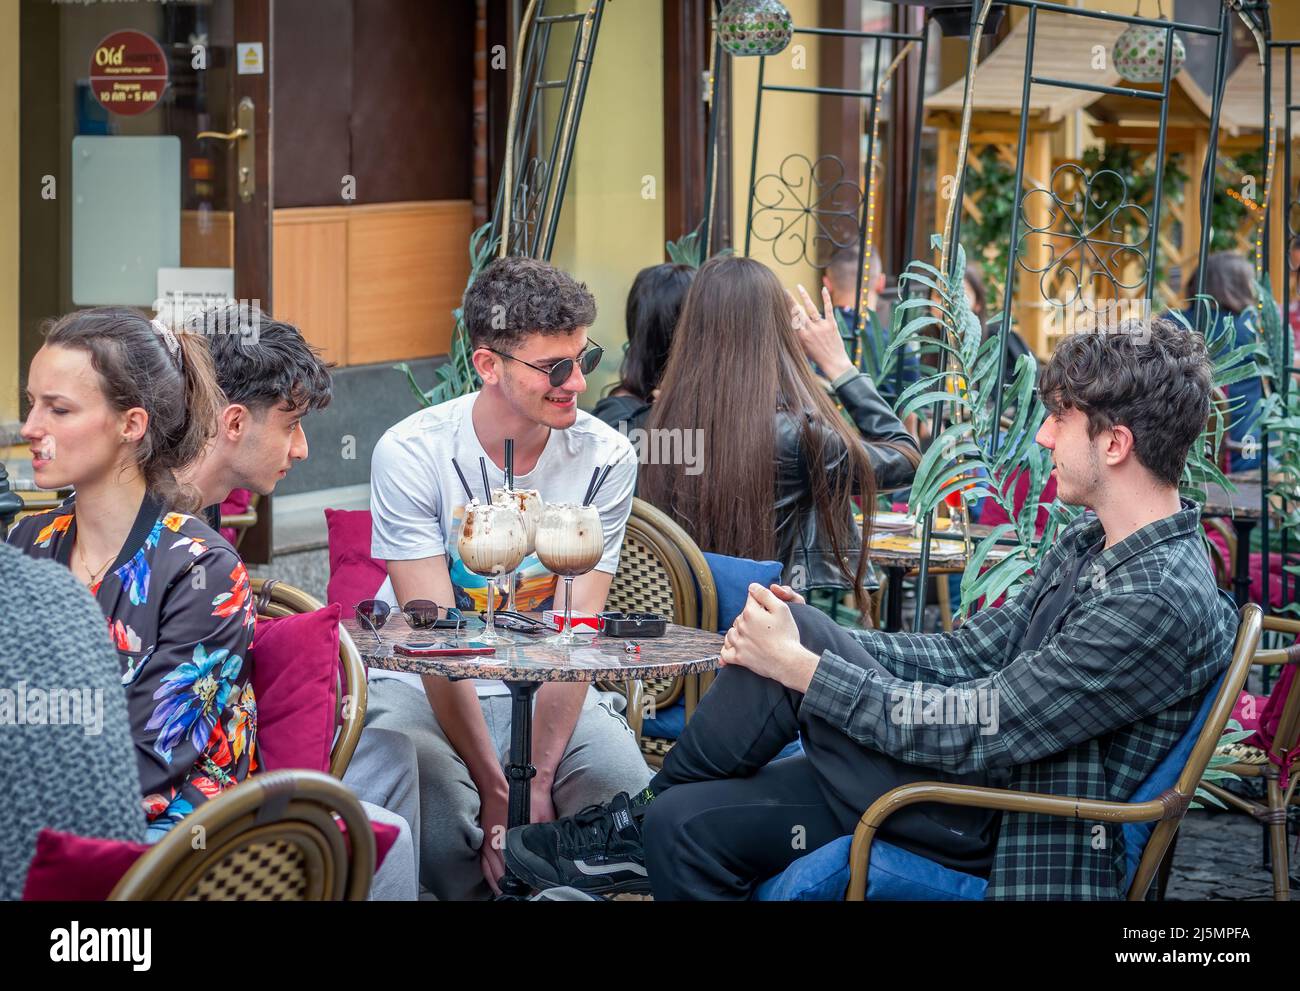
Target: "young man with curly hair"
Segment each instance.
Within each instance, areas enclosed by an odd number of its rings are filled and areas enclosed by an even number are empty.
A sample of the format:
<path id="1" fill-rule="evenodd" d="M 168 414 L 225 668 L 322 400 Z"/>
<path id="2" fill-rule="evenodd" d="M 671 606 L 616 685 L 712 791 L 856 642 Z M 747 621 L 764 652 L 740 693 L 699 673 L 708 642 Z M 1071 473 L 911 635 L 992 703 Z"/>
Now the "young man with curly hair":
<path id="1" fill-rule="evenodd" d="M 423 599 L 476 612 L 486 606 L 485 581 L 467 570 L 456 551 L 467 495 L 453 467 L 453 457 L 477 488 L 483 458 L 493 486 L 502 485 L 505 440 L 513 439 L 515 487 L 538 490 L 547 503 L 580 503 L 595 467 L 614 466 L 594 501 L 602 520 L 605 554 L 596 569 L 573 582 L 574 609 L 593 613 L 602 610 L 618 561 L 637 473 L 636 453 L 625 437 L 576 406 L 603 352 L 586 334 L 596 315 L 595 300 L 585 286 L 549 264 L 513 256 L 492 262 L 467 290 L 463 313 L 482 390 L 417 412 L 389 429 L 375 447 L 372 464 L 373 557 L 386 561 L 390 578 L 378 595 L 393 604 Z M 421 790 L 421 880 L 441 900 L 486 897 L 504 873 L 503 848 L 508 792 L 503 766 L 510 736 L 510 697 L 501 682 L 469 682 L 384 672 L 372 669 L 366 724 L 404 732 L 415 742 Z M 621 700 L 582 684 L 544 685 L 535 703 L 531 821 L 543 822 L 574 813 L 616 791 L 640 791 L 651 777 L 631 729 L 616 710 Z M 558 580 L 531 555 L 521 566 L 520 608 L 535 609 L 553 604 Z"/>

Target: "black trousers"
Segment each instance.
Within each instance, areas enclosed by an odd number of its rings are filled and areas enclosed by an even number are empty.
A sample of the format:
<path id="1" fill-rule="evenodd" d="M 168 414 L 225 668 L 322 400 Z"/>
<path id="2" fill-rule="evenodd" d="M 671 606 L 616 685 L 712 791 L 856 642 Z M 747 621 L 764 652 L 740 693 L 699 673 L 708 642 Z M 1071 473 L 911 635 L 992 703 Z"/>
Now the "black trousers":
<path id="1" fill-rule="evenodd" d="M 953 774 L 905 763 L 860 745 L 817 716 L 800 714 L 802 695 L 738 666 L 723 668 L 651 784 L 656 793 L 643 824 L 647 864 L 655 900 L 745 900 L 758 883 L 777 874 L 796 859 L 841 836 L 852 833 L 862 813 L 874 800 L 898 785 L 925 780 L 980 785 L 1004 786 L 1006 774 Z M 901 847 L 967 873 L 986 874 L 991 864 L 999 814 L 981 809 L 925 804 L 906 808 L 887 819 L 880 836 Z M 803 645 L 816 654 L 828 649 L 854 663 L 873 667 L 877 662 L 840 626 L 810 606 L 792 606 Z M 805 755 L 768 763 L 800 735 Z"/>

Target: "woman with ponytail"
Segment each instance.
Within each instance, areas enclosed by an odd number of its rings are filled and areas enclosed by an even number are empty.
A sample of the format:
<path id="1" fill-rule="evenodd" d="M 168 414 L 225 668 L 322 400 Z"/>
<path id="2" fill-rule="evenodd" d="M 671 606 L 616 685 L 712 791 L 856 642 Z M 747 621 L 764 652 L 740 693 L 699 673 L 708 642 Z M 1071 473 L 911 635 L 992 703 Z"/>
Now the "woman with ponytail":
<path id="1" fill-rule="evenodd" d="M 196 806 L 243 779 L 256 765 L 256 711 L 248 653 L 255 621 L 248 576 L 236 552 L 197 515 L 199 494 L 178 484 L 176 473 L 200 456 L 213 435 L 222 400 L 208 351 L 201 339 L 175 332 L 132 309 L 105 307 L 72 313 L 53 323 L 30 367 L 26 392 L 30 410 L 21 434 L 31 448 L 35 482 L 43 489 L 75 488 L 75 496 L 58 509 L 22 520 L 7 541 L 32 557 L 53 559 L 67 566 L 98 600 L 117 649 L 151 839 L 157 839 Z"/>

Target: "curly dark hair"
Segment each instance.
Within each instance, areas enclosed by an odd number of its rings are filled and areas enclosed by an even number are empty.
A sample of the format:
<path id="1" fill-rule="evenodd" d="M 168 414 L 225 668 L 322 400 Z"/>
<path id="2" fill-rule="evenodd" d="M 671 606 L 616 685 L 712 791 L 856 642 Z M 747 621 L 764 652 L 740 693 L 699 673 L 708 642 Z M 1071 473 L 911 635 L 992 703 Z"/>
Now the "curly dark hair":
<path id="1" fill-rule="evenodd" d="M 212 356 L 219 384 L 229 404 L 242 404 L 260 417 L 275 405 L 287 412 L 318 411 L 328 407 L 333 397 L 330 365 L 321 360 L 320 351 L 307 342 L 297 327 L 274 319 L 252 306 L 232 304 L 198 313 L 186 323 L 187 329 L 203 337 Z"/>
<path id="2" fill-rule="evenodd" d="M 595 321 L 597 310 L 594 297 L 585 285 L 552 265 L 533 259 L 512 256 L 495 260 L 484 269 L 466 291 L 463 306 L 464 321 L 474 348 L 487 347 L 509 352 L 531 334 L 556 335 L 569 333 L 580 327 L 588 327 Z"/>
<path id="3" fill-rule="evenodd" d="M 1077 408 L 1088 416 L 1090 438 L 1116 425 L 1128 426 L 1134 437 L 1134 452 L 1139 462 L 1165 485 L 1179 485 L 1189 452 L 1206 427 L 1210 409 L 1212 369 L 1203 338 L 1170 319 L 1158 318 L 1148 321 L 1127 321 L 1113 333 L 1079 333 L 1066 336 L 1058 345 L 1040 380 L 1040 396 L 1050 413 Z"/>

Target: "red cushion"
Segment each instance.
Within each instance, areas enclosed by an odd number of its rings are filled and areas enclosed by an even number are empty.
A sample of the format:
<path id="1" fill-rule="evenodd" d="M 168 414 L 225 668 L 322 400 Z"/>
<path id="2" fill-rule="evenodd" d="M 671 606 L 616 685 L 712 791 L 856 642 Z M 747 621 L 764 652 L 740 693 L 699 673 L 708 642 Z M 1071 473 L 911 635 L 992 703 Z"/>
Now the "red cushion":
<path id="1" fill-rule="evenodd" d="M 253 685 L 257 701 L 257 744 L 259 768 L 263 770 L 306 769 L 328 772 L 336 725 L 340 606 L 335 604 L 307 614 L 258 620 L 250 653 L 253 661 Z"/>
<path id="2" fill-rule="evenodd" d="M 105 901 L 116 885 L 137 859 L 150 849 L 149 844 L 90 838 L 43 828 L 37 836 L 36 853 L 29 867 L 23 894 L 23 901 Z M 400 834 L 398 826 L 371 821 L 376 843 L 376 871 Z M 346 829 L 339 819 L 340 826 L 346 835 Z"/>
<path id="3" fill-rule="evenodd" d="M 350 615 L 358 602 L 374 597 L 387 577 L 386 563 L 371 558 L 372 517 L 369 510 L 355 511 L 324 509 L 328 534 L 330 576 L 327 587 L 327 602 L 340 604 Z"/>

